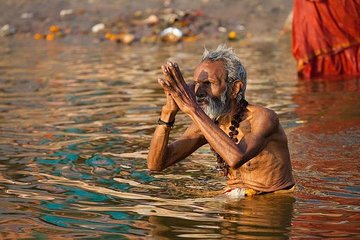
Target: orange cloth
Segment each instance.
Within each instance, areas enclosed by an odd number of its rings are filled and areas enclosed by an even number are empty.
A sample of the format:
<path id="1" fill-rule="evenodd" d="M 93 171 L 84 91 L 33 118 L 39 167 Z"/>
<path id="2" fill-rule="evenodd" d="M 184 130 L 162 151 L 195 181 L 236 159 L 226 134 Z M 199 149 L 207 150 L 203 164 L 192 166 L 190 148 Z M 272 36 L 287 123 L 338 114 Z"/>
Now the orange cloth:
<path id="1" fill-rule="evenodd" d="M 350 76 L 353 77 L 360 76 L 360 0 L 294 0 L 294 4 L 292 33 L 293 39 L 292 51 L 294 56 L 298 62 L 298 73 L 301 78 L 309 79 L 312 78 L 323 78 L 327 79 Z"/>
<path id="2" fill-rule="evenodd" d="M 234 188 L 230 188 L 226 190 L 222 193 L 231 198 L 237 198 L 246 197 L 263 194 L 269 194 L 271 193 L 276 194 L 291 193 L 295 191 L 295 185 L 288 189 L 279 190 L 272 192 L 264 192 L 256 190 L 249 188 L 237 188 L 239 187 Z"/>

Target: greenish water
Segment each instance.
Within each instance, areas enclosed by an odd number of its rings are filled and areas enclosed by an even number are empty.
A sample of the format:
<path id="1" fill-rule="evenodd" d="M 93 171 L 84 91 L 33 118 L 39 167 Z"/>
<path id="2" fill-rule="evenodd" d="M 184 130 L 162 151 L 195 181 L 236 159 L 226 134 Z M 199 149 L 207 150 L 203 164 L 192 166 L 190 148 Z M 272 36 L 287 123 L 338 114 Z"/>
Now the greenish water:
<path id="1" fill-rule="evenodd" d="M 360 153 L 360 81 L 355 79 L 337 82 L 300 82 L 296 79 L 295 65 L 288 52 L 288 47 L 274 42 L 253 43 L 247 46 L 233 45 L 248 70 L 248 98 L 250 102 L 271 108 L 278 113 L 288 136 L 294 171 L 298 187 L 295 193 L 290 195 L 266 195 L 232 201 L 221 197 L 208 197 L 208 193 L 222 189 L 226 180 L 215 173 L 215 160 L 207 147 L 202 148 L 186 160 L 161 173 L 150 173 L 146 168 L 147 149 L 164 99 L 156 80 L 160 73 L 160 65 L 170 58 L 178 62 L 189 81 L 204 47 L 198 43 L 173 46 L 138 45 L 129 47 L 88 41 L 39 42 L 17 39 L 0 42 L 0 239 L 55 239 L 59 238 L 110 239 L 214 239 L 271 238 L 275 239 L 298 238 L 360 238 L 360 173 L 359 157 Z M 185 115 L 178 115 L 172 136 L 174 140 L 191 122 Z"/>

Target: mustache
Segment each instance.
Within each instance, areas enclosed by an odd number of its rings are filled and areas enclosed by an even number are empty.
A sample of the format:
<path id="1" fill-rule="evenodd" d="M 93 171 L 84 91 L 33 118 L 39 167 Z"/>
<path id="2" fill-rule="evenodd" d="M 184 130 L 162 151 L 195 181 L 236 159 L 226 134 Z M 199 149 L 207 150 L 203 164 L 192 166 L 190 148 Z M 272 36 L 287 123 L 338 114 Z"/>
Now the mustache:
<path id="1" fill-rule="evenodd" d="M 209 96 L 203 97 L 197 97 L 196 95 L 196 101 L 198 102 L 209 101 L 211 98 Z"/>
<path id="2" fill-rule="evenodd" d="M 214 119 L 219 116 L 224 114 L 228 111 L 228 107 L 225 94 L 220 98 L 214 97 L 213 98 L 208 96 L 202 97 L 196 97 L 196 100 L 199 104 L 205 101 L 206 105 L 201 107 L 204 110 L 205 114 L 209 116 L 212 119 Z"/>
<path id="3" fill-rule="evenodd" d="M 225 103 L 225 99 L 224 98 L 212 97 L 209 96 L 199 97 L 196 96 L 196 101 L 199 102 L 204 102 L 211 103 L 215 105 L 217 104 L 220 105 Z"/>

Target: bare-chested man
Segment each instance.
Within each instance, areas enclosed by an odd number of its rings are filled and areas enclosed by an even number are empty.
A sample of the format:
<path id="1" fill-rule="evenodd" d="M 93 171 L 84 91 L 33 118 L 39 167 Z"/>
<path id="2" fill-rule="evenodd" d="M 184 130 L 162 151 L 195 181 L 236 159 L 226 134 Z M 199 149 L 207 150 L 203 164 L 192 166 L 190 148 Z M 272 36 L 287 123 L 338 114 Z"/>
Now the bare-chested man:
<path id="1" fill-rule="evenodd" d="M 152 139 L 148 156 L 148 169 L 156 171 L 160 171 L 180 161 L 205 144 L 209 144 L 217 157 L 218 166 L 229 178 L 228 183 L 229 187 L 225 194 L 232 196 L 249 195 L 290 189 L 294 186 L 294 182 L 286 135 L 280 124 L 276 113 L 266 108 L 248 103 L 245 99 L 245 94 L 247 78 L 245 70 L 239 59 L 230 48 L 222 45 L 215 50 L 209 52 L 205 50 L 203 58 L 194 73 L 194 84 L 187 85 L 184 80 L 177 64 L 169 62 L 161 67 L 164 77 L 157 80 L 165 92 L 167 100 L 162 109 L 160 118 Z M 188 115 L 191 119 L 192 123 L 180 138 L 172 143 L 168 144 L 169 135 L 178 110 Z"/>

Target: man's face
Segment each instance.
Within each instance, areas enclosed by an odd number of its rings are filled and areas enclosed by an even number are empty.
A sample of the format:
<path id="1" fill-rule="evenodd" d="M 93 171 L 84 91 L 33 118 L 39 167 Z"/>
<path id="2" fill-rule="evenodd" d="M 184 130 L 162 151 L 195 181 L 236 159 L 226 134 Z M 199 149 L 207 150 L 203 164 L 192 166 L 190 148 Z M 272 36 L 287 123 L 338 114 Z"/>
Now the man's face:
<path id="1" fill-rule="evenodd" d="M 206 61 L 199 64 L 196 68 L 194 73 L 195 91 L 196 98 L 197 102 L 208 116 L 213 119 L 219 116 L 225 114 L 229 110 L 228 93 L 228 89 L 226 81 L 226 72 L 223 63 L 220 61 L 210 62 L 212 61 Z"/>

